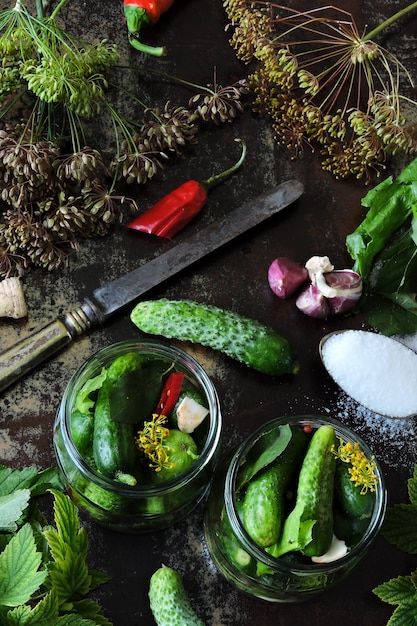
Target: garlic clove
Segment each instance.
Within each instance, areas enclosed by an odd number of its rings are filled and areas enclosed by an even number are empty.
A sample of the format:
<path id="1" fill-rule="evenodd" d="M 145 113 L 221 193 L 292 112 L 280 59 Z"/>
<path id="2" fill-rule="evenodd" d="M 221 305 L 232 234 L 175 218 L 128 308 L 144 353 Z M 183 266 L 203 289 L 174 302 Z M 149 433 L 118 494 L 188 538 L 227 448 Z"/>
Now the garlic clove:
<path id="1" fill-rule="evenodd" d="M 295 303 L 298 309 L 305 314 L 311 317 L 325 319 L 330 315 L 330 309 L 328 300 L 321 292 L 317 286 L 312 283 L 302 291 L 298 296 Z"/>
<path id="2" fill-rule="evenodd" d="M 27 316 L 27 308 L 24 296 L 23 289 L 20 279 L 16 277 L 11 277 L 0 281 L 0 317 L 5 317 L 19 319 Z"/>
<path id="3" fill-rule="evenodd" d="M 325 275 L 325 279 L 328 285 L 335 291 L 335 296 L 329 297 L 328 302 L 331 313 L 336 315 L 347 312 L 355 307 L 362 294 L 363 286 L 361 276 L 353 270 L 346 269 L 342 270 L 337 270 L 330 272 Z"/>
<path id="4" fill-rule="evenodd" d="M 268 282 L 273 292 L 280 298 L 287 298 L 293 294 L 305 283 L 308 278 L 308 273 L 307 269 L 296 262 L 285 257 L 277 257 L 271 264 L 268 270 Z"/>

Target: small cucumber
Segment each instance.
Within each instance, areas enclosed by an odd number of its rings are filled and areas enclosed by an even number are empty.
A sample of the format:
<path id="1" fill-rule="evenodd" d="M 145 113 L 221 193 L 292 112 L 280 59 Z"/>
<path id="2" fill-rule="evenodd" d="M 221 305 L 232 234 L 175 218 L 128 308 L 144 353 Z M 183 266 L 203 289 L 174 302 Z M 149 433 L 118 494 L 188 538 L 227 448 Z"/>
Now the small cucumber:
<path id="1" fill-rule="evenodd" d="M 163 566 L 155 571 L 150 580 L 149 595 L 150 607 L 157 626 L 204 626 L 204 624 L 198 617 L 192 607 L 186 593 L 181 577 L 177 571 L 167 566 Z"/>
<path id="2" fill-rule="evenodd" d="M 336 433 L 331 425 L 322 425 L 313 434 L 300 470 L 297 490 L 295 507 L 285 520 L 280 544 L 271 552 L 276 556 L 292 550 L 300 549 L 306 556 L 319 556 L 325 554 L 330 546 L 333 534 L 333 510 L 334 478 L 336 462 L 336 458 L 332 451 L 337 442 Z"/>
<path id="3" fill-rule="evenodd" d="M 131 321 L 144 332 L 201 344 L 223 352 L 232 358 L 264 373 L 275 375 L 294 373 L 298 371 L 298 365 L 292 348 L 288 341 L 270 327 L 263 326 L 260 322 L 241 316 L 235 312 L 208 305 L 185 300 L 170 300 L 162 298 L 158 300 L 140 302 L 131 313 Z"/>
<path id="4" fill-rule="evenodd" d="M 98 470 L 106 476 L 114 478 L 118 472 L 131 473 L 134 468 L 136 457 L 136 449 L 132 424 L 116 421 L 112 418 L 110 406 L 110 398 L 112 385 L 122 376 L 128 372 L 140 369 L 143 360 L 141 356 L 132 351 L 115 359 L 109 366 L 106 379 L 98 393 L 94 414 L 93 455 Z"/>
<path id="5" fill-rule="evenodd" d="M 70 429 L 74 444 L 80 453 L 84 456 L 90 454 L 92 449 L 94 425 L 93 420 L 93 414 L 85 414 L 76 409 L 71 412 L 70 419 Z"/>
<path id="6" fill-rule="evenodd" d="M 335 497 L 342 511 L 348 516 L 353 518 L 366 519 L 371 517 L 374 508 L 375 502 L 374 494 L 369 490 L 361 495 L 361 487 L 355 485 L 350 476 L 348 464 L 338 460 L 336 465 L 335 482 Z"/>
<path id="7" fill-rule="evenodd" d="M 278 458 L 250 481 L 245 493 L 243 509 L 243 522 L 246 530 L 251 538 L 262 548 L 268 547 L 278 541 L 280 535 L 284 517 L 285 501 L 285 493 L 297 467 L 301 464 L 302 456 L 305 451 L 307 443 L 305 434 L 300 429 L 294 429 L 290 440 L 285 449 Z"/>

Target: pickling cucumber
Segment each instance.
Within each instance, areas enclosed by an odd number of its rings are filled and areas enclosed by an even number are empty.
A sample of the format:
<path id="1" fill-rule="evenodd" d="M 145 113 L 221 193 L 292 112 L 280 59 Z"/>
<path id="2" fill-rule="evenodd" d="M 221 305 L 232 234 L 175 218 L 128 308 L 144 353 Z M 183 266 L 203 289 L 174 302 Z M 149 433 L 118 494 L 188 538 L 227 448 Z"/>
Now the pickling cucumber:
<path id="1" fill-rule="evenodd" d="M 351 518 L 366 519 L 371 517 L 375 503 L 375 498 L 373 493 L 369 490 L 361 494 L 361 487 L 354 484 L 350 476 L 348 464 L 339 460 L 336 465 L 335 482 L 335 497 L 342 511 Z"/>
<path id="2" fill-rule="evenodd" d="M 256 320 L 241 316 L 235 312 L 210 305 L 184 300 L 170 300 L 163 298 L 158 300 L 139 302 L 131 313 L 131 321 L 143 332 L 200 344 L 223 352 L 232 358 L 264 373 L 275 375 L 294 373 L 298 371 L 298 364 L 292 347 L 288 341 L 272 328 L 263 325 Z"/>
<path id="3" fill-rule="evenodd" d="M 181 577 L 177 571 L 167 566 L 163 566 L 155 571 L 150 580 L 149 590 L 149 594 L 150 607 L 157 626 L 204 626 L 204 623 L 197 616 L 191 605 L 185 590 Z"/>
<path id="4" fill-rule="evenodd" d="M 97 469 L 106 476 L 114 478 L 118 472 L 132 472 L 134 467 L 136 458 L 136 449 L 132 424 L 120 422 L 113 419 L 111 412 L 111 404 L 110 400 L 112 385 L 126 373 L 140 369 L 143 361 L 142 357 L 135 352 L 131 352 L 116 358 L 109 366 L 106 378 L 98 393 L 94 414 L 93 453 Z"/>
<path id="5" fill-rule="evenodd" d="M 294 474 L 301 463 L 307 444 L 306 435 L 299 429 L 292 429 L 292 438 L 278 458 L 250 481 L 245 494 L 243 508 L 243 522 L 245 529 L 251 538 L 262 548 L 268 547 L 278 541 L 280 535 L 284 517 L 285 501 L 285 493 Z"/>
<path id="6" fill-rule="evenodd" d="M 336 462 L 336 458 L 332 451 L 337 442 L 336 433 L 331 425 L 322 425 L 313 434 L 301 467 L 298 482 L 295 506 L 284 522 L 282 535 L 279 541 L 270 552 L 276 557 L 289 551 L 300 549 L 307 556 L 320 556 L 326 553 L 331 543 L 333 535 L 333 510 L 334 478 Z"/>

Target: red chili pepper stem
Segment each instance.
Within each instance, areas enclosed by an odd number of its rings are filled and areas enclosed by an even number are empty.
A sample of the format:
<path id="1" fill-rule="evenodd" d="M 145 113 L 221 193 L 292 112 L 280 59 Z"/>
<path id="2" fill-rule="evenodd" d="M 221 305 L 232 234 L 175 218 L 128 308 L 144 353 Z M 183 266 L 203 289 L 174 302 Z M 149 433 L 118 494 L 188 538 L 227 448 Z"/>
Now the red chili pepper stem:
<path id="1" fill-rule="evenodd" d="M 153 23 L 146 10 L 134 4 L 130 4 L 124 3 L 124 13 L 127 25 L 129 42 L 133 47 L 141 52 L 155 56 L 160 57 L 166 54 L 166 49 L 163 47 L 153 47 L 143 43 L 139 39 L 140 32 L 142 28 L 152 25 Z"/>
<path id="2" fill-rule="evenodd" d="M 243 139 L 238 138 L 234 140 L 241 143 L 242 149 L 241 155 L 238 161 L 232 166 L 226 170 L 218 174 L 211 177 L 204 181 L 200 182 L 200 184 L 205 190 L 207 192 L 214 186 L 229 176 L 237 170 L 242 164 L 245 158 L 246 154 L 246 144 Z"/>

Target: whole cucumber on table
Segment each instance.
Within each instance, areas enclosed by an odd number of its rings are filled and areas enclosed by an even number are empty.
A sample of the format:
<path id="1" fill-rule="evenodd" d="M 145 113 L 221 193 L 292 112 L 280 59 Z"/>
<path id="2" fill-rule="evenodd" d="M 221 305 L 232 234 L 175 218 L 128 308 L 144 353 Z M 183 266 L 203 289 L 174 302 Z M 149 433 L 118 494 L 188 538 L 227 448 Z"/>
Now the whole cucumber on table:
<path id="1" fill-rule="evenodd" d="M 181 577 L 177 571 L 169 567 L 163 566 L 152 575 L 150 580 L 149 593 L 150 607 L 157 626 L 204 626 L 204 624 L 198 617 L 192 607 L 187 596 Z"/>
<path id="2" fill-rule="evenodd" d="M 256 320 L 241 316 L 235 312 L 210 305 L 184 300 L 163 299 L 139 302 L 131 313 L 131 320 L 143 332 L 200 344 L 223 352 L 236 360 L 264 373 L 278 375 L 294 373 L 298 371 L 298 366 L 293 349 L 288 341 L 272 328 L 263 325 Z"/>
<path id="3" fill-rule="evenodd" d="M 128 473 L 133 470 L 136 458 L 136 449 L 132 424 L 119 422 L 113 419 L 111 412 L 111 404 L 110 400 L 112 385 L 126 373 L 140 369 L 143 361 L 142 357 L 133 351 L 116 358 L 109 366 L 106 378 L 98 393 L 94 414 L 93 453 L 95 462 L 99 471 L 106 476 L 114 478 L 118 471 Z"/>

